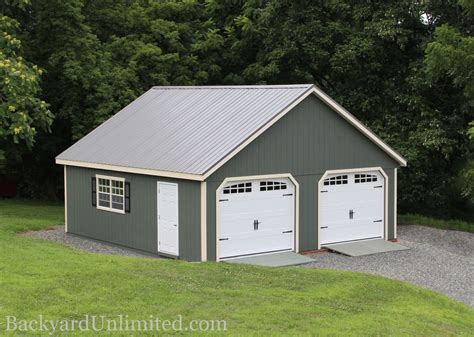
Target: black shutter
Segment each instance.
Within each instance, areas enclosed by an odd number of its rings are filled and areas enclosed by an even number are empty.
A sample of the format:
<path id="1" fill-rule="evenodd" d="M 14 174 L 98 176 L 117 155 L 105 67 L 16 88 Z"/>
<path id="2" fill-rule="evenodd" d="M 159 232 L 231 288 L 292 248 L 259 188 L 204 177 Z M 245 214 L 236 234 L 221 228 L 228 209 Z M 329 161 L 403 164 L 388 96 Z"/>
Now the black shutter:
<path id="1" fill-rule="evenodd" d="M 91 188 L 92 192 L 91 196 L 92 202 L 92 206 L 96 207 L 97 203 L 96 185 L 96 179 L 97 178 L 93 177 L 91 179 Z"/>
<path id="2" fill-rule="evenodd" d="M 125 211 L 126 213 L 130 213 L 130 182 L 125 182 Z"/>

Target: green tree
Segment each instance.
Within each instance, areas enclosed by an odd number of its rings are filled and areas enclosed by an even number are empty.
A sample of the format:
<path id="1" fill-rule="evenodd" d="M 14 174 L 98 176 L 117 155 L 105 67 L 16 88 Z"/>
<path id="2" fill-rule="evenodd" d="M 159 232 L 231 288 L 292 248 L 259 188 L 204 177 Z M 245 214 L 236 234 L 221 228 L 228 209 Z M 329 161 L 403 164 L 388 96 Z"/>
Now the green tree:
<path id="1" fill-rule="evenodd" d="M 224 27 L 225 45 L 223 52 L 223 83 L 290 83 L 311 82 L 316 84 L 341 103 L 403 154 L 409 160 L 409 167 L 400 171 L 400 210 L 423 212 L 436 212 L 455 202 L 451 195 L 452 178 L 459 170 L 459 165 L 465 160 L 468 146 L 466 137 L 460 130 L 465 129 L 467 112 L 462 103 L 463 95 L 461 88 L 448 83 L 434 83 L 428 79 L 424 71 L 424 48 L 431 38 L 433 30 L 444 23 L 455 22 L 463 29 L 470 27 L 469 21 L 454 2 L 416 2 L 410 1 L 354 2 L 336 1 L 317 3 L 301 0 L 285 1 L 248 1 L 240 5 L 226 6 L 222 1 L 208 1 L 208 9 L 215 21 Z M 428 24 L 422 20 L 424 12 L 431 20 Z"/>
<path id="2" fill-rule="evenodd" d="M 25 60 L 22 55 L 21 42 L 15 34 L 19 27 L 19 23 L 15 20 L 3 14 L 0 15 L 0 142 L 4 148 L 12 143 L 24 143 L 29 149 L 33 146 L 38 129 L 49 130 L 53 117 L 47 106 L 46 102 L 40 99 L 40 76 L 43 70 Z"/>
<path id="3" fill-rule="evenodd" d="M 462 90 L 464 98 L 458 100 L 465 118 L 465 123 L 466 133 L 472 140 L 474 137 L 474 121 L 472 121 L 474 104 L 474 38 L 472 35 L 472 25 L 466 28 L 453 26 L 450 22 L 435 28 L 435 39 L 427 45 L 425 52 L 425 70 L 429 77 L 431 83 L 435 85 L 440 82 L 445 86 L 446 81 L 449 81 L 453 86 Z M 458 177 L 461 194 L 474 205 L 474 160 L 470 151 L 463 167 L 459 172 Z M 465 21 L 471 22 L 474 14 L 474 0 L 462 0 L 458 2 L 464 11 Z"/>

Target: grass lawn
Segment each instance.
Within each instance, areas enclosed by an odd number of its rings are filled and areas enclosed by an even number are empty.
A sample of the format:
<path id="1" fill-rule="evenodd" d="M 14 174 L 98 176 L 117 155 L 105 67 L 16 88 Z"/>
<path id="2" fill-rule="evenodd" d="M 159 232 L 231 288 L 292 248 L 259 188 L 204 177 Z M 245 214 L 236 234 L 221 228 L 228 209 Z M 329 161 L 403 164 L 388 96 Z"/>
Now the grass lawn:
<path id="1" fill-rule="evenodd" d="M 403 214 L 398 216 L 398 223 L 402 224 L 427 226 L 442 229 L 464 231 L 474 233 L 474 223 L 456 219 L 450 220 L 439 219 L 421 215 L 417 214 Z"/>
<path id="2" fill-rule="evenodd" d="M 420 336 L 461 335 L 472 336 L 474 329 L 474 310 L 442 295 L 413 285 L 380 277 L 332 270 L 313 270 L 301 268 L 270 268 L 219 263 L 190 263 L 179 261 L 99 255 L 83 252 L 60 244 L 16 235 L 18 231 L 42 228 L 64 222 L 62 206 L 22 201 L 0 201 L 0 335 L 6 335 L 6 316 L 16 316 L 20 319 L 37 319 L 40 314 L 46 319 L 81 319 L 86 315 L 105 315 L 111 319 L 122 313 L 132 319 L 147 319 L 150 314 L 165 319 L 174 319 L 181 313 L 184 322 L 194 319 L 227 320 L 227 334 L 264 336 L 269 335 L 415 335 Z M 77 331 L 67 336 L 115 335 L 132 335 L 83 332 Z"/>

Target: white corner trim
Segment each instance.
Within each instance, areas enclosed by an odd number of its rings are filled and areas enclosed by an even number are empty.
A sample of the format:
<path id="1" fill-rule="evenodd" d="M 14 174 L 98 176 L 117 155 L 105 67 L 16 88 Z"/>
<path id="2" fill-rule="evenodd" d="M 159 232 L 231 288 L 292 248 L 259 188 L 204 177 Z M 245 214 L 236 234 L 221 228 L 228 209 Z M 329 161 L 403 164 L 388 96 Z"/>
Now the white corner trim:
<path id="1" fill-rule="evenodd" d="M 364 168 L 343 169 L 335 170 L 327 170 L 322 176 L 317 183 L 316 187 L 317 187 L 317 225 L 317 250 L 321 249 L 320 238 L 320 200 L 320 190 L 322 186 L 321 184 L 324 180 L 329 174 L 352 173 L 356 172 L 379 171 L 383 176 L 385 180 L 384 189 L 384 239 L 388 241 L 388 198 L 389 182 L 389 178 L 385 171 L 380 167 L 366 167 Z"/>
<path id="2" fill-rule="evenodd" d="M 63 165 L 95 169 L 138 174 L 156 176 L 175 178 L 188 180 L 203 181 L 204 179 L 202 175 L 191 174 L 175 172 L 158 170 L 137 168 L 105 164 L 93 163 L 79 161 L 69 160 L 56 159 L 56 164 Z"/>
<path id="3" fill-rule="evenodd" d="M 394 239 L 397 239 L 398 235 L 397 237 L 397 187 L 398 181 L 397 172 L 397 168 L 394 168 L 394 183 L 393 181 L 394 187 L 393 186 L 394 190 Z"/>
<path id="4" fill-rule="evenodd" d="M 201 261 L 207 261 L 207 183 L 205 182 L 201 182 L 201 194 L 200 196 L 201 200 L 200 205 L 201 203 L 201 225 Z"/>
<path id="5" fill-rule="evenodd" d="M 294 184 L 295 188 L 295 210 L 294 214 L 295 218 L 295 252 L 299 252 L 299 188 L 299 184 L 292 174 L 288 173 L 284 173 L 282 174 L 256 175 L 250 176 L 245 176 L 229 177 L 225 178 L 216 190 L 216 197 L 215 201 L 216 217 L 215 221 L 216 227 L 215 249 L 216 253 L 216 262 L 220 262 L 219 255 L 220 218 L 219 199 L 219 194 L 222 189 L 227 183 L 235 181 L 248 180 L 272 179 L 287 178 Z"/>
<path id="6" fill-rule="evenodd" d="M 65 164 L 64 169 L 64 208 L 65 226 L 65 231 L 67 234 L 68 230 L 68 218 L 67 207 L 68 209 L 67 200 L 67 167 Z"/>

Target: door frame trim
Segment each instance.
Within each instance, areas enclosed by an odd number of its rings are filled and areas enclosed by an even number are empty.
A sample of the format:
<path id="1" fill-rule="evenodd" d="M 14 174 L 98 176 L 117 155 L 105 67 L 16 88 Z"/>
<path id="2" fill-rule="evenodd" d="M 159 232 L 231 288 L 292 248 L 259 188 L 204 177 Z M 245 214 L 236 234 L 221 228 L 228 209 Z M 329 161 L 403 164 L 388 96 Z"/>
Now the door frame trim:
<path id="1" fill-rule="evenodd" d="M 396 239 L 397 239 L 397 197 L 398 199 L 397 192 L 398 179 L 397 176 L 397 168 L 394 168 L 394 174 L 393 172 L 394 178 L 393 186 L 394 192 L 394 211 L 393 209 L 394 215 L 394 220 L 393 218 L 394 224 L 394 229 L 393 238 Z"/>
<path id="2" fill-rule="evenodd" d="M 333 170 L 326 170 L 325 172 L 318 181 L 316 185 L 317 197 L 317 233 L 317 249 L 321 250 L 320 235 L 320 194 L 321 184 L 327 176 L 331 174 L 352 173 L 358 172 L 379 171 L 385 179 L 384 188 L 384 239 L 388 241 L 388 200 L 389 180 L 388 176 L 382 167 L 366 167 L 362 168 L 343 169 Z"/>
<path id="3" fill-rule="evenodd" d="M 171 182 L 163 181 L 157 181 L 157 191 L 156 189 L 157 195 L 157 214 L 156 212 L 157 220 L 157 252 L 160 254 L 164 254 L 168 256 L 170 256 L 179 257 L 179 240 L 180 242 L 179 233 L 179 185 L 180 184 Z M 177 214 L 177 219 L 178 227 L 177 232 L 178 236 L 177 245 L 177 251 L 178 253 L 176 254 L 169 252 L 164 251 L 160 251 L 159 238 L 159 230 L 160 228 L 159 209 L 160 211 L 159 204 L 160 184 L 171 185 L 172 185 L 176 186 L 176 196 L 177 204 L 176 202 Z"/>
<path id="4" fill-rule="evenodd" d="M 230 182 L 245 180 L 277 179 L 286 178 L 290 180 L 294 185 L 295 189 L 294 222 L 295 231 L 294 240 L 294 251 L 299 253 L 299 185 L 297 181 L 292 174 L 288 173 L 281 174 L 257 175 L 250 176 L 246 176 L 226 177 L 218 187 L 216 190 L 216 235 L 215 240 L 216 262 L 220 262 L 219 253 L 220 220 L 219 195 L 221 191 L 226 184 Z"/>

